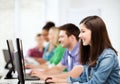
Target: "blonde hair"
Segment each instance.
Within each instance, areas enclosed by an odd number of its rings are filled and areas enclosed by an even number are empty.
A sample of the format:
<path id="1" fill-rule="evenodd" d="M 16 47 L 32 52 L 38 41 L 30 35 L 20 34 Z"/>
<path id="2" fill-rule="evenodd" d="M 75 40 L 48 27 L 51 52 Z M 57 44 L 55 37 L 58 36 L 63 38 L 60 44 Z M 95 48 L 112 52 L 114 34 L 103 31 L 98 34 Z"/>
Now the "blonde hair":
<path id="1" fill-rule="evenodd" d="M 59 40 L 59 32 L 60 32 L 59 28 L 55 27 L 51 27 L 53 28 L 49 29 L 55 31 L 53 32 L 54 36 L 54 41 L 53 39 L 51 43 L 56 47 L 59 43 L 58 38 Z"/>

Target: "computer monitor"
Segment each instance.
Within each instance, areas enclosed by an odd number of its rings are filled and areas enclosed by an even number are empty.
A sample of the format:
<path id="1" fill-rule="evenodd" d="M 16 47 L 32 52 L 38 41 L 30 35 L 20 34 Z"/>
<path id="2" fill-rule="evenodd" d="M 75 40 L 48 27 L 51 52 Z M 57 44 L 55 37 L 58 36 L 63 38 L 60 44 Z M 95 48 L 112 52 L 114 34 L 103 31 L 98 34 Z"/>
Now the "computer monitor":
<path id="1" fill-rule="evenodd" d="M 5 79 L 12 79 L 13 78 L 12 73 L 13 71 L 15 74 L 15 68 L 14 63 L 13 59 L 14 61 L 14 49 L 12 40 L 6 40 L 9 54 L 9 59 L 10 57 L 9 64 L 10 62 L 12 66 L 11 67 L 9 70 L 9 71 L 6 76 Z"/>
<path id="2" fill-rule="evenodd" d="M 16 39 L 17 49 L 17 54 L 15 56 L 16 63 L 15 61 L 16 65 L 16 67 L 18 74 L 19 83 L 24 84 L 25 82 L 25 80 L 41 80 L 37 77 L 33 77 L 29 75 L 31 74 L 26 74 L 25 69 L 25 65 L 23 53 L 22 40 L 18 38 Z"/>
<path id="3" fill-rule="evenodd" d="M 12 67 L 10 62 L 10 58 L 8 49 L 4 49 L 2 50 L 5 62 L 6 62 L 5 69 L 10 69 Z"/>
<path id="4" fill-rule="evenodd" d="M 25 71 L 24 67 L 25 69 L 24 64 L 24 59 L 22 59 L 23 57 L 23 52 L 22 48 L 21 44 L 22 46 L 22 42 L 18 37 L 16 40 L 17 49 L 17 53 L 15 55 L 15 61 L 16 67 L 18 74 L 18 80 L 19 80 L 18 84 L 25 84 L 25 78 L 24 75 L 25 77 L 24 73 Z"/>

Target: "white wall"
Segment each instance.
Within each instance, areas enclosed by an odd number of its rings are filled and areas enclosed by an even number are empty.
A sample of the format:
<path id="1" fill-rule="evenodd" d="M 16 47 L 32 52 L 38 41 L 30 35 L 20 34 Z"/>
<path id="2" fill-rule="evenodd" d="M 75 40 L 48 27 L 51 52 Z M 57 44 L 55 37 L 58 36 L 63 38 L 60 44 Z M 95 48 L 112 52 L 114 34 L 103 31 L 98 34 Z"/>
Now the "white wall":
<path id="1" fill-rule="evenodd" d="M 120 28 L 119 29 L 120 25 L 120 23 L 119 25 L 120 19 L 120 0 L 67 0 L 62 0 L 60 4 L 61 4 L 60 7 L 60 23 L 64 23 L 71 22 L 76 23 L 74 24 L 79 25 L 80 20 L 84 17 L 82 16 L 86 17 L 88 15 L 92 15 L 96 14 L 102 17 L 106 24 L 108 32 L 110 36 L 111 41 L 113 45 L 117 50 L 118 51 L 120 52 L 120 38 L 119 40 L 120 32 L 119 34 Z M 66 5 L 65 1 L 67 1 L 68 4 Z"/>
<path id="2" fill-rule="evenodd" d="M 61 0 L 45 0 L 45 21 L 51 21 L 55 22 L 56 25 L 59 25 L 59 15 L 60 17 L 59 12 L 60 14 L 59 7 L 59 1 Z"/>
<path id="3" fill-rule="evenodd" d="M 45 12 L 44 8 L 45 10 L 44 0 L 22 0 L 22 1 L 20 5 L 20 14 L 21 12 L 20 17 L 20 21 L 21 29 L 20 27 L 21 34 L 20 38 L 21 37 L 23 41 L 24 54 L 26 53 L 29 48 L 34 47 L 35 47 L 35 38 L 36 34 L 40 33 L 42 28 L 45 23 Z"/>
<path id="4" fill-rule="evenodd" d="M 0 73 L 3 68 L 5 63 L 3 56 L 2 49 L 6 48 L 5 49 L 7 48 L 6 39 L 13 39 L 14 32 L 13 31 L 14 24 L 13 21 L 14 20 L 13 17 L 14 16 L 13 11 L 14 11 L 13 8 L 14 3 L 13 0 L 9 1 L 11 2 L 5 3 L 8 1 L 6 0 L 0 0 Z"/>

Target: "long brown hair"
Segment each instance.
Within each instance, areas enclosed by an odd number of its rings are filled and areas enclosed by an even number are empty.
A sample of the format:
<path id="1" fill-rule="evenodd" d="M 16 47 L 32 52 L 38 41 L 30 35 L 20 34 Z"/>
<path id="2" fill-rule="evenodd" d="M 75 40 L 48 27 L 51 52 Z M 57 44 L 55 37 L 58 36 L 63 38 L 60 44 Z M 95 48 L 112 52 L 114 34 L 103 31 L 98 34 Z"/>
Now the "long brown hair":
<path id="1" fill-rule="evenodd" d="M 113 48 L 111 42 L 110 42 L 106 27 L 106 26 L 103 20 L 98 16 L 89 16 L 85 18 L 80 22 L 80 24 L 84 24 L 86 27 L 87 28 L 90 30 L 91 30 L 91 45 L 83 46 L 82 40 L 80 43 L 80 63 L 84 65 L 86 64 L 90 64 L 91 68 L 92 67 L 96 65 L 96 62 L 99 56 L 103 51 L 105 48 L 109 48 L 113 49 L 116 53 L 117 54 L 116 50 Z"/>

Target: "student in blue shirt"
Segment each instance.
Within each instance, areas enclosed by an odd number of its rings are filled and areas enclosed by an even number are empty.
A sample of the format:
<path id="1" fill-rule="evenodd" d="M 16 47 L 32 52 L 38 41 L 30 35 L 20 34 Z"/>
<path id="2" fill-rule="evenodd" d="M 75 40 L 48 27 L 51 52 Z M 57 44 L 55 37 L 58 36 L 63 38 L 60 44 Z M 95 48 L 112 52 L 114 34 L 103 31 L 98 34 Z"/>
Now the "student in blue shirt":
<path id="1" fill-rule="evenodd" d="M 109 39 L 109 38 L 105 24 L 102 19 L 98 16 L 89 16 L 85 18 L 80 22 L 80 32 L 79 37 L 81 41 L 80 44 L 80 63 L 84 66 L 84 70 L 80 76 L 79 78 L 75 78 L 69 77 L 67 80 L 63 79 L 53 78 L 53 77 L 50 79 L 46 81 L 48 82 L 56 82 L 56 83 L 60 82 L 64 84 L 120 84 L 120 75 L 119 73 L 120 69 L 116 51 L 113 47 Z M 81 72 L 80 69 L 79 71 Z"/>

